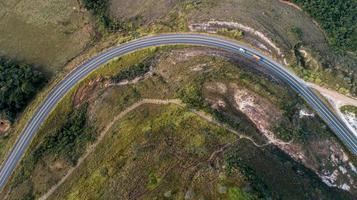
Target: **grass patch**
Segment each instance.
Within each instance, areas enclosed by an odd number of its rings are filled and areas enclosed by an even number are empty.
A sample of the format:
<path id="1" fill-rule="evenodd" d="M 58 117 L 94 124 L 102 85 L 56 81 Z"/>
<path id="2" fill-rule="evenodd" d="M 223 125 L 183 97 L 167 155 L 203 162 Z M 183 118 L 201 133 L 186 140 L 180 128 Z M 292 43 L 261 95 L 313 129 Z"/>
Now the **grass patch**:
<path id="1" fill-rule="evenodd" d="M 244 34 L 244 32 L 236 29 L 232 29 L 223 28 L 219 29 L 218 29 L 217 33 L 224 36 L 232 38 L 237 40 L 241 40 L 243 38 Z"/>
<path id="2" fill-rule="evenodd" d="M 246 192 L 245 192 L 241 189 L 237 187 L 232 187 L 228 189 L 228 200 L 257 200 L 258 198 Z"/>
<path id="3" fill-rule="evenodd" d="M 154 173 L 150 173 L 148 177 L 148 182 L 147 186 L 149 190 L 152 190 L 159 186 L 161 179 L 162 178 L 160 178 Z"/>
<path id="4" fill-rule="evenodd" d="M 344 105 L 346 106 L 343 106 L 340 108 L 341 112 L 345 114 L 350 113 L 352 113 L 356 115 L 357 117 L 357 107 L 348 105 Z"/>
<path id="5" fill-rule="evenodd" d="M 303 35 L 303 31 L 298 27 L 295 26 L 291 28 L 290 31 L 296 38 L 297 40 L 302 41 Z"/>
<path id="6" fill-rule="evenodd" d="M 0 4 L 0 27 L 7 27 L 0 30 L 0 38 L 1 54 L 6 57 L 32 64 L 39 68 L 49 77 L 54 76 L 61 71 L 66 63 L 86 48 L 87 44 L 91 42 L 92 32 L 89 14 L 80 10 L 80 4 L 76 1 L 59 0 L 55 2 L 51 1 L 34 0 L 30 2 L 26 1 L 7 0 Z"/>
<path id="7" fill-rule="evenodd" d="M 63 160 L 63 159 L 71 165 L 75 164 L 77 157 L 82 154 L 85 147 L 84 143 L 88 141 L 92 141 L 93 137 L 90 135 L 95 130 L 88 131 L 94 127 L 89 126 L 86 124 L 84 129 L 80 129 L 79 125 L 84 125 L 81 123 L 74 123 L 75 119 L 65 125 L 66 120 L 71 119 L 71 116 L 79 120 L 78 122 L 82 122 L 84 112 L 87 108 L 81 107 L 81 112 L 72 112 L 72 98 L 75 92 L 80 86 L 88 83 L 91 79 L 101 75 L 112 75 L 124 66 L 132 65 L 143 60 L 150 54 L 155 52 L 157 48 L 150 48 L 126 55 L 121 58 L 108 63 L 91 74 L 78 84 L 64 97 L 50 114 L 34 139 L 20 164 L 19 170 L 15 174 L 15 178 L 9 181 L 9 185 L 17 185 L 22 184 L 27 181 L 29 177 L 33 176 L 38 173 L 33 171 L 41 166 L 46 162 L 52 163 L 58 160 Z M 15 140 L 17 135 L 15 134 L 10 136 L 12 137 L 1 138 L 0 142 L 4 144 L 3 148 L 1 149 L 3 153 L 12 146 L 11 145 Z M 26 111 L 26 117 L 22 116 L 21 119 L 21 123 L 15 124 L 16 130 L 20 132 L 25 124 L 27 123 L 26 119 L 28 119 L 35 110 Z M 38 97 L 31 107 L 36 107 L 56 83 L 57 82 L 52 82 L 50 86 Z M 64 174 L 57 174 L 53 172 L 47 172 L 48 169 L 43 169 L 44 173 L 54 173 L 50 181 L 52 182 Z M 34 189 L 33 193 L 35 196 L 44 191 Z M 124 98 L 122 106 L 124 106 L 128 103 L 132 103 Z M 51 148 L 43 147 L 39 147 L 45 142 Z M 33 151 L 37 151 L 38 155 L 34 156 Z M 56 156 L 49 158 L 49 154 L 58 156 Z M 33 185 L 29 183 L 27 187 L 33 187 Z M 56 137 L 52 134 L 59 133 Z M 41 181 L 47 181 L 43 177 Z M 59 140 L 63 141 L 60 146 Z M 58 173 L 63 173 L 60 169 Z M 130 99 L 134 99 L 132 96 Z M 16 195 L 22 195 L 20 193 Z M 63 156 L 65 154 L 68 156 Z"/>

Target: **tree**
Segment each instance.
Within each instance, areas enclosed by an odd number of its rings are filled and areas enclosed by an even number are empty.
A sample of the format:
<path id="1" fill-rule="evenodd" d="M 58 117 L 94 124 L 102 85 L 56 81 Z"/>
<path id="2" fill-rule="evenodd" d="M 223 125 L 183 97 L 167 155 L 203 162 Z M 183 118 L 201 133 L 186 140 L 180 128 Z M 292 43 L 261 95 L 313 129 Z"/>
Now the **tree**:
<path id="1" fill-rule="evenodd" d="M 329 43 L 341 49 L 357 52 L 357 1 L 355 0 L 312 0 L 292 0 L 299 5 L 308 13 L 319 22 L 326 32 L 327 32 L 328 36 Z"/>
<path id="2" fill-rule="evenodd" d="M 20 111 L 22 111 L 27 104 L 29 100 L 31 100 L 40 87 L 41 87 L 46 80 L 42 74 L 38 71 L 34 70 L 30 65 L 26 64 L 20 64 L 4 59 L 0 59 L 0 109 L 2 113 L 6 115 L 9 119 L 13 119 Z"/>

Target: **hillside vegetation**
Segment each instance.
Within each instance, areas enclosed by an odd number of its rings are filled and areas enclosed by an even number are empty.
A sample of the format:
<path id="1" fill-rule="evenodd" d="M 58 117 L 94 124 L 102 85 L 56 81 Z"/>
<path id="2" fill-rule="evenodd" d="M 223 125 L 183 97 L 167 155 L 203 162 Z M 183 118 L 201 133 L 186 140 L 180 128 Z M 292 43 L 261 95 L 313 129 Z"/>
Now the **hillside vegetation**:
<path id="1" fill-rule="evenodd" d="M 331 188 L 324 184 L 314 171 L 291 158 L 288 154 L 269 142 L 259 126 L 250 117 L 258 116 L 259 123 L 267 129 L 274 130 L 274 124 L 284 128 L 284 133 L 273 132 L 277 138 L 294 139 L 293 147 L 303 148 L 302 152 L 315 169 L 330 171 L 339 170 L 330 160 L 332 150 L 325 151 L 337 145 L 331 132 L 322 123 L 318 117 L 299 117 L 299 111 L 304 105 L 299 97 L 279 82 L 249 67 L 244 67 L 244 60 L 218 50 L 203 48 L 179 48 L 167 47 L 146 49 L 115 60 L 91 75 L 66 96 L 44 124 L 3 193 L 0 193 L 0 198 L 17 199 L 37 199 L 55 186 L 54 193 L 49 194 L 49 199 L 117 199 L 118 194 L 129 199 L 200 199 L 236 199 L 245 198 L 300 199 L 304 197 L 315 199 L 353 199 L 349 193 L 337 188 Z M 153 70 L 151 75 L 134 83 L 119 85 L 114 77 L 133 78 L 134 74 L 140 76 L 150 60 Z M 348 172 L 339 175 L 338 182 L 356 178 L 348 167 L 344 165 Z M 173 103 L 163 105 L 155 102 L 169 100 Z M 330 141 L 329 145 L 319 146 L 319 141 Z M 145 99 L 151 99 L 151 103 L 138 104 Z M 241 100 L 237 100 L 237 94 L 243 94 Z M 295 124 L 298 130 L 288 129 Z M 248 110 L 239 110 L 243 104 Z M 305 134 L 307 128 L 312 130 L 309 134 Z M 329 154 L 319 154 L 320 149 Z M 64 184 L 56 185 L 61 179 Z M 307 125 L 303 121 L 310 121 Z M 71 173 L 65 176 L 72 169 Z"/>
<path id="2" fill-rule="evenodd" d="M 300 97 L 278 80 L 256 70 L 260 68 L 250 61 L 229 53 L 207 48 L 176 48 L 169 47 L 148 49 L 124 56 L 111 62 L 88 77 L 66 96 L 43 125 L 0 198 L 17 199 L 35 199 L 40 197 L 64 179 L 49 199 L 118 199 L 117 194 L 134 199 L 193 199 L 197 198 L 212 199 L 353 199 L 352 195 L 357 194 L 357 175 L 353 171 L 353 161 L 344 158 L 348 155 L 331 131 L 319 117 L 313 113 Z M 300 57 L 298 64 L 307 80 L 329 81 L 331 74 L 334 82 L 330 84 L 347 91 L 357 87 L 354 79 L 345 79 L 354 73 L 344 72 L 348 65 L 353 66 L 353 59 L 349 64 L 333 53 L 325 40 L 323 32 L 302 12 L 274 0 L 259 1 L 207 0 L 168 1 L 164 0 L 81 0 L 81 5 L 72 0 L 59 5 L 60 16 L 46 18 L 47 15 L 21 15 L 5 10 L 21 21 L 9 21 L 17 25 L 10 30 L 24 37 L 53 35 L 53 39 L 47 44 L 22 45 L 28 56 L 36 55 L 35 63 L 44 63 L 53 72 L 58 72 L 65 63 L 84 49 L 89 42 L 92 24 L 87 21 L 86 8 L 93 16 L 97 38 L 105 39 L 110 35 L 115 42 L 128 40 L 150 33 L 181 31 L 188 31 L 189 23 L 204 23 L 213 18 L 218 20 L 239 22 L 263 32 L 282 48 L 287 56 L 292 49 L 298 55 L 301 46 L 309 44 L 313 50 L 321 53 L 320 62 L 330 59 L 319 69 L 304 64 L 306 57 Z M 341 1 L 333 5 L 333 1 L 297 1 L 303 4 L 307 13 L 319 8 L 316 18 L 329 35 L 330 42 L 334 47 L 355 52 L 354 34 L 354 5 Z M 11 105 L 3 104 L 6 115 L 12 116 L 20 112 L 41 85 L 42 76 L 30 68 L 19 65 L 2 70 L 11 78 L 3 78 L 5 87 L 0 87 L 5 99 L 12 97 Z M 116 121 L 117 117 L 143 99 L 173 99 L 183 101 L 183 105 L 146 105 L 130 111 Z M 237 39 L 260 44 L 245 32 L 235 29 L 219 29 L 217 33 Z M 115 84 L 124 80 L 131 80 L 148 72 L 152 65 L 154 73 L 132 84 Z M 48 13 L 54 13 L 44 1 L 38 1 L 30 11 L 43 9 Z M 321 177 L 336 175 L 336 180 L 332 180 L 329 187 Z M 317 73 L 325 70 L 328 78 L 316 77 L 312 70 Z M 25 12 L 27 7 L 16 7 L 18 12 Z M 7 37 L 6 42 L 17 41 L 15 37 Z M 330 69 L 336 69 L 341 75 L 332 74 Z M 57 47 L 47 52 L 45 46 Z M 63 179 L 72 168 L 74 173 Z M 270 131 L 275 140 L 266 136 Z M 195 111 L 205 113 L 201 118 Z M 0 143 L 5 144 L 6 140 L 0 137 Z M 342 8 L 352 13 L 341 13 Z M 302 115 L 300 111 L 305 111 L 310 115 Z M 333 8 L 326 8 L 330 2 Z M 48 37 L 38 38 L 47 41 Z M 100 48 L 103 41 L 98 40 Z M 329 13 L 320 13 L 321 9 Z M 349 191 L 343 189 L 347 185 Z"/>
<path id="3" fill-rule="evenodd" d="M 314 0 L 315 1 L 307 0 L 292 0 L 299 5 L 308 13 L 319 22 L 319 23 L 327 33 L 329 37 L 329 42 L 333 45 L 341 49 L 357 52 L 357 0 Z"/>

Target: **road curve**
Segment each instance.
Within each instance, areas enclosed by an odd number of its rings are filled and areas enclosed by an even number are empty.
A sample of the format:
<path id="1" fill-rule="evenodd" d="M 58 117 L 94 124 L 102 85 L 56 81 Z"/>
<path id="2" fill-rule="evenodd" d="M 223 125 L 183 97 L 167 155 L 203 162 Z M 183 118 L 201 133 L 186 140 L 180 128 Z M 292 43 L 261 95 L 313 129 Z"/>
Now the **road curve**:
<path id="1" fill-rule="evenodd" d="M 303 81 L 274 60 L 260 53 L 255 50 L 235 41 L 215 36 L 200 34 L 163 34 L 154 36 L 146 37 L 132 41 L 110 49 L 92 58 L 81 65 L 71 72 L 61 81 L 55 86 L 38 108 L 20 135 L 5 161 L 3 163 L 0 170 L 0 192 L 3 189 L 8 179 L 15 169 L 21 158 L 40 127 L 50 113 L 65 94 L 81 80 L 107 62 L 112 59 L 140 49 L 156 46 L 165 45 L 185 44 L 212 47 L 222 49 L 229 52 L 238 53 L 248 58 L 254 58 L 253 55 L 257 55 L 262 59 L 256 59 L 260 64 L 276 75 L 285 82 L 299 94 L 320 116 L 334 132 L 341 141 L 351 150 L 354 155 L 357 155 L 357 136 L 352 133 L 342 121 Z"/>

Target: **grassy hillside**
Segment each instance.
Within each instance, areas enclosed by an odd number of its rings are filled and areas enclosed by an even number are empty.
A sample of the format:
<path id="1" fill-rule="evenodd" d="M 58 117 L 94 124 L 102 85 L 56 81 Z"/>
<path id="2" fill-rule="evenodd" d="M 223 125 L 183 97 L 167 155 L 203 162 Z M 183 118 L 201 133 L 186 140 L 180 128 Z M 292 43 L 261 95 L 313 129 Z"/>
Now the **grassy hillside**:
<path id="1" fill-rule="evenodd" d="M 80 171 L 84 172 L 76 175 L 70 182 L 71 186 L 61 188 L 59 194 L 54 195 L 54 199 L 96 199 L 100 198 L 107 199 L 116 199 L 118 193 L 124 198 L 133 199 L 174 198 L 182 199 L 190 193 L 184 190 L 185 187 L 193 187 L 195 196 L 213 199 L 228 196 L 224 194 L 220 194 L 216 187 L 221 185 L 229 190 L 236 188 L 240 190 L 245 185 L 244 180 L 232 176 L 225 178 L 227 180 L 219 180 L 218 173 L 210 169 L 209 159 L 213 152 L 231 141 L 237 140 L 233 134 L 211 125 L 193 114 L 174 106 L 142 106 L 118 122 L 110 131 L 107 138 L 96 150 L 96 154 L 108 155 L 104 157 L 90 157 L 86 166 Z M 238 195 L 254 196 L 254 191 L 244 192 Z M 96 163 L 101 163 L 101 168 L 97 167 Z"/>
<path id="2" fill-rule="evenodd" d="M 288 158 L 278 159 L 274 157 L 280 154 L 273 149 L 259 149 L 247 141 L 238 141 L 233 134 L 211 125 L 194 115 L 174 106 L 143 106 L 127 116 L 113 127 L 106 139 L 96 150 L 95 154 L 91 156 L 83 167 L 79 168 L 70 181 L 59 189 L 51 198 L 56 199 L 116 199 L 118 194 L 124 199 L 195 199 L 199 198 L 212 199 L 255 199 L 272 197 L 277 198 L 301 198 L 303 193 L 309 197 L 319 197 L 323 190 L 326 198 L 339 198 L 339 195 L 328 192 L 327 188 L 318 183 L 317 179 L 309 177 L 309 172 Z M 287 163 L 301 170 L 301 175 L 296 174 L 292 168 L 286 167 L 281 163 Z M 268 180 L 274 177 L 275 183 Z M 291 179 L 296 181 L 291 185 Z M 257 159 L 256 154 L 262 155 Z M 284 183 L 283 190 L 280 184 Z M 280 173 L 285 176 L 278 175 Z"/>
<path id="3" fill-rule="evenodd" d="M 205 48 L 153 48 L 125 56 L 110 63 L 89 77 L 67 95 L 45 123 L 0 198 L 15 199 L 34 199 L 40 197 L 58 184 L 49 198 L 66 199 L 85 199 L 90 198 L 117 199 L 112 193 L 119 193 L 126 197 L 146 199 L 163 198 L 252 199 L 264 198 L 283 199 L 352 199 L 357 193 L 357 176 L 354 172 L 354 162 L 326 125 L 308 108 L 300 98 L 278 80 L 256 69 L 261 69 L 252 62 L 235 55 Z M 97 1 L 93 0 L 73 1 L 56 0 L 55 3 L 44 1 L 9 0 L 0 4 L 0 24 L 7 28 L 0 30 L 0 56 L 11 57 L 41 66 L 41 70 L 52 74 L 61 71 L 65 63 L 82 51 L 91 40 L 92 33 L 109 40 L 118 37 L 114 42 L 104 46 L 151 33 L 181 31 L 188 31 L 191 23 L 203 24 L 213 18 L 221 21 L 242 23 L 260 31 L 276 43 L 301 76 L 310 81 L 324 83 L 343 92 L 357 92 L 357 86 L 353 72 L 356 59 L 351 55 L 335 53 L 322 32 L 307 15 L 297 9 L 274 0 L 264 1 L 205 0 L 167 1 L 125 1 L 119 0 Z M 353 51 L 354 28 L 347 28 L 354 20 L 353 9 L 351 13 L 330 12 L 343 19 L 338 23 L 328 16 L 314 15 L 326 30 L 333 45 Z M 218 33 L 259 46 L 261 40 L 252 38 L 252 34 L 239 30 L 222 28 Z M 181 100 L 184 104 L 176 105 L 144 105 L 126 112 L 130 108 L 144 99 L 170 99 Z M 0 158 L 3 158 L 18 130 L 10 129 L 10 136 L 0 137 Z M 32 86 L 25 81 L 14 89 L 32 97 Z M 305 8 L 332 9 L 313 4 L 304 4 Z M 311 55 L 318 63 L 307 63 Z M 276 50 L 270 53 L 280 58 Z M 310 55 L 304 57 L 303 49 Z"/>
<path id="4" fill-rule="evenodd" d="M 331 144 L 326 147 L 341 148 L 330 131 L 323 126 L 318 117 L 300 118 L 298 114 L 303 104 L 286 86 L 246 65 L 248 61 L 220 51 L 201 48 L 180 48 L 167 48 L 146 50 L 125 56 L 106 65 L 83 82 L 64 99 L 41 129 L 12 179 L 0 197 L 7 195 L 7 199 L 20 199 L 24 197 L 39 198 L 62 180 L 61 184 L 55 188 L 49 199 L 80 199 L 93 198 L 116 199 L 115 194 L 142 199 L 164 198 L 203 197 L 210 199 L 224 198 L 233 199 L 244 197 L 254 199 L 261 197 L 285 198 L 289 197 L 334 198 L 352 199 L 348 193 L 336 188 L 330 188 L 322 182 L 315 172 L 293 159 L 273 144 L 263 146 L 268 140 L 246 111 L 239 110 L 236 97 L 241 92 L 248 92 L 243 101 L 253 98 L 269 109 L 257 106 L 262 114 L 258 120 L 268 120 L 270 130 L 274 130 L 274 125 L 285 127 L 284 134 L 294 139 L 293 148 L 301 147 L 310 165 L 329 171 L 338 169 L 330 159 L 332 153 L 324 154 L 316 149 L 320 141 L 326 141 Z M 126 77 L 133 80 L 128 74 L 142 75 L 141 66 L 146 66 L 148 62 L 153 68 L 152 75 L 128 85 L 122 85 L 122 79 L 115 81 L 114 77 Z M 179 99 L 189 104 L 187 107 L 179 103 L 172 103 L 165 105 L 155 105 L 156 100 Z M 347 174 L 354 180 L 356 178 L 347 166 L 348 173 L 340 174 L 338 181 L 348 181 Z M 305 135 L 306 125 L 303 121 L 309 121 L 309 127 L 320 127 Z M 156 99 L 148 104 L 136 104 L 144 99 Z M 292 123 L 298 123 L 297 130 L 288 130 Z M 204 115 L 197 113 L 191 109 L 200 110 Z M 279 132 L 273 132 L 278 137 L 282 137 Z M 282 102 L 292 102 L 288 106 Z M 69 171 L 73 172 L 63 179 Z"/>

